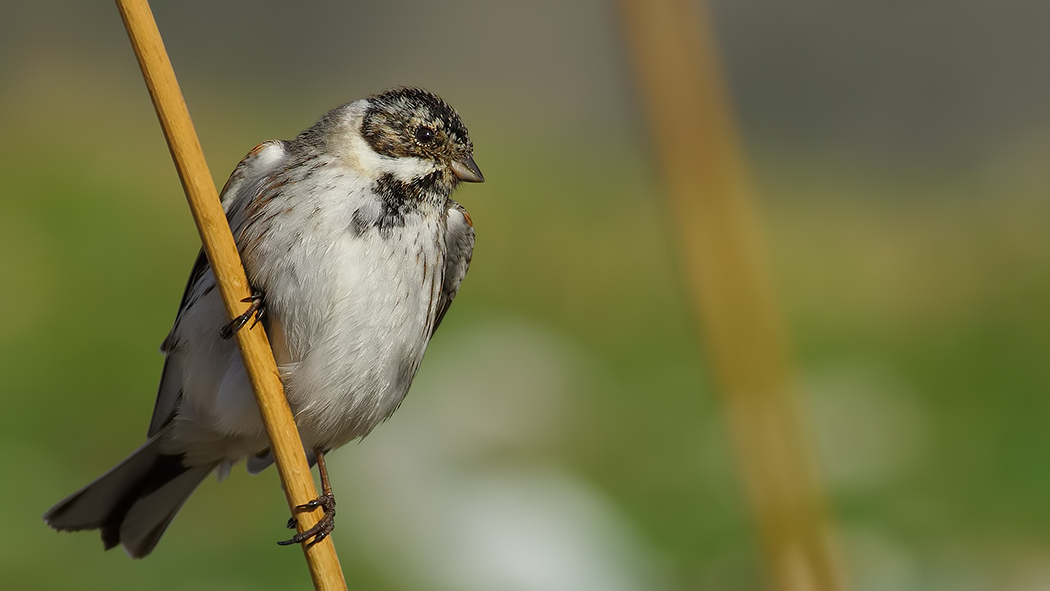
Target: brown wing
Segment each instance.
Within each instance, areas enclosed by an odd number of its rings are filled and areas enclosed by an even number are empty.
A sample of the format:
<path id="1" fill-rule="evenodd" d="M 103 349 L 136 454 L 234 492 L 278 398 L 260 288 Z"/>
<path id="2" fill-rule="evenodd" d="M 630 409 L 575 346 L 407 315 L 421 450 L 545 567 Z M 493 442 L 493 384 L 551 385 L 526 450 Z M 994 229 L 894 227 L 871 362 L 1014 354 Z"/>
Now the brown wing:
<path id="1" fill-rule="evenodd" d="M 243 223 L 245 206 L 259 190 L 261 182 L 274 170 L 284 162 L 286 157 L 285 143 L 276 139 L 257 145 L 238 165 L 223 188 L 221 199 L 229 222 L 234 229 Z M 188 309 L 216 287 L 205 252 L 201 250 L 191 271 L 173 328 L 161 346 L 161 352 L 168 356 L 178 345 L 176 331 L 184 310 Z M 169 358 L 165 363 L 147 436 L 152 436 L 162 429 L 174 416 L 182 395 L 182 376 L 176 364 L 172 363 Z M 221 327 L 215 327 L 217 336 Z"/>
<path id="2" fill-rule="evenodd" d="M 446 257 L 443 283 L 438 299 L 437 315 L 431 335 L 436 331 L 456 295 L 470 264 L 475 240 L 475 235 L 473 225 L 468 212 L 458 203 L 453 200 L 447 216 Z"/>

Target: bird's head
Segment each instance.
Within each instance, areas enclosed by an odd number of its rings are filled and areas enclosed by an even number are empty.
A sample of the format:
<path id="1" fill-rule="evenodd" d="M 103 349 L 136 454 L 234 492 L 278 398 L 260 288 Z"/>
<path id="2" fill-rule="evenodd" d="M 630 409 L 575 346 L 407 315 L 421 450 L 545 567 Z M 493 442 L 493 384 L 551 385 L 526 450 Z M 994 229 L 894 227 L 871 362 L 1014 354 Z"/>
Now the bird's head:
<path id="1" fill-rule="evenodd" d="M 413 158 L 432 163 L 447 171 L 459 181 L 472 182 L 483 182 L 484 177 L 473 159 L 473 146 L 462 120 L 453 108 L 439 97 L 425 90 L 417 88 L 398 88 L 365 99 L 367 106 L 361 125 L 361 135 L 375 152 L 386 157 L 409 159 Z"/>
<path id="2" fill-rule="evenodd" d="M 409 185 L 416 193 L 443 194 L 447 197 L 459 182 L 483 182 L 484 178 L 473 158 L 473 146 L 462 120 L 451 106 L 433 93 L 419 88 L 397 88 L 341 106 L 329 112 L 311 128 L 303 132 L 296 140 L 303 145 L 335 157 L 363 178 Z"/>

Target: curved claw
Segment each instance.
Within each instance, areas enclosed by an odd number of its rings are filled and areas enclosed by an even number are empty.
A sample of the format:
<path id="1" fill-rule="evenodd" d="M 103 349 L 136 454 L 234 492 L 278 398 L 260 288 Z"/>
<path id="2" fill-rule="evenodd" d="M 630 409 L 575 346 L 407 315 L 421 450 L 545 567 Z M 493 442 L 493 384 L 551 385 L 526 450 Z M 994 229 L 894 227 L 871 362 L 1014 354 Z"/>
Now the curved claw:
<path id="1" fill-rule="evenodd" d="M 253 328 L 265 316 L 266 310 L 264 300 L 265 294 L 260 291 L 255 291 L 251 296 L 240 301 L 251 304 L 246 312 L 235 318 L 229 323 L 220 329 L 220 335 L 223 340 L 228 340 L 246 324 L 254 316 L 254 321 L 249 329 Z"/>
<path id="2" fill-rule="evenodd" d="M 296 511 L 308 511 L 321 507 L 324 511 L 324 515 L 314 526 L 297 534 L 288 540 L 278 541 L 278 545 L 286 546 L 300 543 L 313 538 L 307 546 L 309 548 L 323 540 L 334 530 L 335 524 L 334 520 L 336 512 L 334 495 L 327 493 L 307 503 L 295 507 Z M 294 517 L 289 520 L 287 526 L 291 529 L 295 529 L 297 521 Z"/>

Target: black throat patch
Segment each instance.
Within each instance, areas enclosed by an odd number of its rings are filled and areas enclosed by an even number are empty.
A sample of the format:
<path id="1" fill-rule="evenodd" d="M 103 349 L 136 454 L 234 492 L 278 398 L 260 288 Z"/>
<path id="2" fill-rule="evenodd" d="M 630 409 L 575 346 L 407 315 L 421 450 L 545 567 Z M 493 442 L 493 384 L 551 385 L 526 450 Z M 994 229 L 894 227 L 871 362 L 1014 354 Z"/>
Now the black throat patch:
<path id="1" fill-rule="evenodd" d="M 409 182 L 399 180 L 391 173 L 381 175 L 372 185 L 372 192 L 379 198 L 380 204 L 378 215 L 372 215 L 359 208 L 354 212 L 349 228 L 357 237 L 374 228 L 385 238 L 389 238 L 393 230 L 405 226 L 407 217 L 419 211 L 423 205 L 446 200 L 451 193 L 452 183 L 446 179 L 443 171 L 436 171 Z"/>

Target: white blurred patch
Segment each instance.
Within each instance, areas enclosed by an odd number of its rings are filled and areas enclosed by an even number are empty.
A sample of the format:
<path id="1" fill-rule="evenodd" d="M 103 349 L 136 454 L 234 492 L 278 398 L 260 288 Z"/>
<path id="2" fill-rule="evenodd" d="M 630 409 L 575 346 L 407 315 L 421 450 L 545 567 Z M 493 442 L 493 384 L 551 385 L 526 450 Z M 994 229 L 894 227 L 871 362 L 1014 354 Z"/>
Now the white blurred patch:
<path id="1" fill-rule="evenodd" d="M 542 448 L 556 438 L 564 421 L 564 404 L 576 388 L 601 377 L 593 361 L 556 334 L 529 325 L 501 320 L 438 336 L 402 409 L 361 444 L 332 455 L 334 486 L 340 502 L 336 543 L 355 546 L 349 551 L 368 556 L 389 579 L 403 588 L 466 591 L 649 591 L 663 589 L 654 555 L 611 502 L 581 478 L 543 458 Z"/>
<path id="2" fill-rule="evenodd" d="M 883 485 L 903 475 L 918 464 L 928 452 L 929 428 L 927 415 L 919 400 L 903 380 L 888 371 L 860 365 L 838 367 L 820 374 L 809 381 L 807 401 L 824 471 L 829 485 L 836 492 L 853 492 Z"/>

